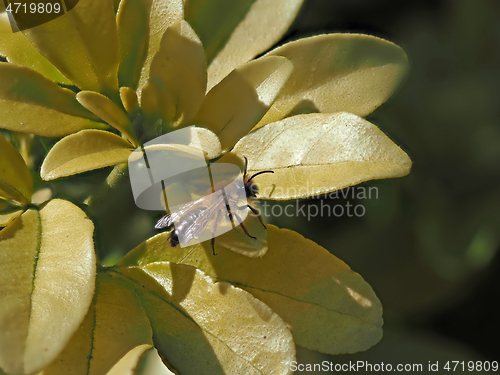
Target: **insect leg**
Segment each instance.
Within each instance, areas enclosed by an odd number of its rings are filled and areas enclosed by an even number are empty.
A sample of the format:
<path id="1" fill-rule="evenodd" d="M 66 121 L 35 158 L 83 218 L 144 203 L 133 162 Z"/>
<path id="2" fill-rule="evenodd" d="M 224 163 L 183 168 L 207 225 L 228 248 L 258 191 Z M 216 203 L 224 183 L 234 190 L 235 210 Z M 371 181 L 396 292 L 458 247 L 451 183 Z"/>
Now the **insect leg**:
<path id="1" fill-rule="evenodd" d="M 211 245 L 212 249 L 213 255 L 217 255 L 215 251 L 215 233 L 217 226 L 217 225 L 221 211 L 219 210 L 217 214 L 216 219 L 214 222 L 214 225 L 212 231 Z"/>
<path id="2" fill-rule="evenodd" d="M 240 210 L 247 208 L 248 208 L 256 215 L 257 215 L 259 221 L 266 230 L 267 228 L 267 227 L 264 222 L 262 216 L 259 212 L 258 210 L 253 207 L 249 205 L 247 205 L 243 206 L 237 207 L 239 211 Z"/>
<path id="3" fill-rule="evenodd" d="M 253 212 L 253 213 L 257 215 L 258 219 L 264 228 L 267 229 L 267 227 L 263 221 L 262 215 L 260 214 L 258 210 L 249 205 L 246 206 Z"/>
<path id="4" fill-rule="evenodd" d="M 213 236 L 211 239 L 211 244 L 213 255 L 217 255 L 215 251 L 215 239 Z"/>
<path id="5" fill-rule="evenodd" d="M 243 224 L 243 223 L 240 217 L 235 213 L 230 213 L 230 219 L 232 215 L 233 216 L 237 219 L 241 226 L 245 234 L 249 237 L 256 240 L 257 238 L 249 234 L 247 230 Z"/>

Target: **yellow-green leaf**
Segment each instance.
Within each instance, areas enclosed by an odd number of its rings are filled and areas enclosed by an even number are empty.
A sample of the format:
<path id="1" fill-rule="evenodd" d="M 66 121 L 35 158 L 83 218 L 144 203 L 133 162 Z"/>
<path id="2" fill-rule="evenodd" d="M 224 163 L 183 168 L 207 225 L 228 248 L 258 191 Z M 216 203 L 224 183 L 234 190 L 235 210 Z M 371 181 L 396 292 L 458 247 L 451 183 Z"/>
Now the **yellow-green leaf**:
<path id="1" fill-rule="evenodd" d="M 136 347 L 131 350 L 118 362 L 108 371 L 107 375 L 137 375 L 142 374 L 142 368 L 145 364 L 144 363 L 147 359 L 149 357 L 150 353 L 154 351 L 151 346 L 152 345 L 144 344 Z"/>
<path id="2" fill-rule="evenodd" d="M 83 322 L 60 355 L 53 363 L 44 370 L 43 375 L 58 375 L 77 374 L 100 375 L 105 374 L 132 350 L 139 347 L 145 350 L 152 347 L 152 331 L 148 320 L 132 287 L 123 280 L 108 274 L 98 273 L 94 300 Z M 123 371 L 120 375 L 127 374 Z"/>
<path id="3" fill-rule="evenodd" d="M 120 63 L 118 73 L 119 83 L 120 87 L 129 87 L 133 89 L 137 88 L 141 74 L 142 69 L 148 53 L 149 31 L 149 17 L 151 9 L 151 0 L 122 0 L 119 5 L 117 17 L 117 22 L 120 45 Z"/>
<path id="4" fill-rule="evenodd" d="M 84 318 L 94 295 L 96 264 L 93 242 L 93 224 L 80 209 L 67 201 L 53 199 L 41 211 L 29 210 L 0 232 L 0 293 L 2 297 L 0 308 L 0 367 L 9 374 L 33 373 L 40 370 L 53 361 L 63 349 Z"/>
<path id="5" fill-rule="evenodd" d="M 16 218 L 20 215 L 22 214 L 22 210 L 16 210 L 8 213 L 0 214 L 0 228 L 4 227 L 8 225 Z"/>
<path id="6" fill-rule="evenodd" d="M 32 44 L 53 64 L 67 77 L 81 89 L 95 91 L 109 90 L 118 91 L 118 82 L 117 75 L 119 58 L 118 35 L 114 10 L 113 0 L 79 0 L 78 4 L 70 11 L 62 16 L 38 26 L 23 31 Z"/>
<path id="7" fill-rule="evenodd" d="M 283 321 L 268 307 L 248 293 L 227 283 L 216 283 L 200 271 L 188 266 L 165 262 L 160 262 L 132 268 L 122 267 L 114 269 L 134 283 L 155 333 L 154 342 L 160 354 L 174 369 L 183 374 L 290 374 L 290 362 L 295 358 L 295 349 L 292 337 Z"/>
<path id="8" fill-rule="evenodd" d="M 39 73 L 26 67 L 8 63 L 0 63 L 0 111 L 0 127 L 15 131 L 33 133 L 39 135 L 51 137 L 66 135 L 83 129 L 103 126 L 90 120 L 98 120 L 98 118 L 79 104 L 72 91 L 62 88 Z"/>
<path id="9" fill-rule="evenodd" d="M 125 109 L 129 114 L 131 113 L 135 113 L 139 108 L 139 106 L 137 94 L 134 90 L 128 87 L 121 87 L 120 90 L 120 98 Z"/>
<path id="10" fill-rule="evenodd" d="M 143 108 L 149 107 L 145 100 L 153 101 L 157 106 L 154 110 L 161 113 L 166 121 L 176 127 L 182 123 L 187 125 L 198 111 L 205 96 L 207 76 L 206 63 L 203 48 L 200 41 L 187 22 L 183 21 L 179 24 L 176 24 L 168 28 L 164 35 L 158 52 L 152 61 L 149 80 L 143 91 Z M 147 92 L 152 85 L 156 86 L 151 94 Z M 161 97 L 151 98 L 155 93 L 161 93 Z"/>
<path id="11" fill-rule="evenodd" d="M 156 349 L 152 348 L 148 345 L 142 345 L 133 349 L 114 366 L 106 375 L 174 375 L 174 373 L 170 371 L 162 361 Z"/>
<path id="12" fill-rule="evenodd" d="M 222 145 L 223 151 L 228 151 L 245 135 L 253 128 L 266 112 L 273 102 L 281 89 L 285 84 L 292 71 L 292 66 L 287 59 L 278 57 L 265 57 L 246 64 L 234 71 L 208 93 L 199 112 L 193 121 L 197 125 L 206 127 L 218 135 Z"/>
<path id="13" fill-rule="evenodd" d="M 142 68 L 137 91 L 140 97 L 143 88 L 149 76 L 151 64 L 154 57 L 160 48 L 162 38 L 167 28 L 179 22 L 183 19 L 184 12 L 183 7 L 183 0 L 144 0 L 146 4 L 146 9 L 150 9 L 149 18 L 149 39 L 147 55 L 144 64 Z"/>
<path id="14" fill-rule="evenodd" d="M 398 85 L 407 69 L 407 57 L 403 50 L 393 43 L 372 36 L 356 34 L 328 34 L 302 39 L 289 43 L 270 52 L 270 55 L 283 56 L 289 59 L 294 67 L 292 75 L 269 111 L 258 126 L 280 120 L 296 112 L 304 111 L 315 112 L 337 112 L 344 111 L 353 113 L 363 117 L 372 112 L 389 98 Z"/>
<path id="15" fill-rule="evenodd" d="M 52 148 L 45 159 L 41 168 L 41 177 L 45 180 L 51 180 L 105 167 L 119 164 L 127 162 L 130 155 L 133 151 L 132 145 L 124 139 L 109 132 L 97 130 L 85 130 L 78 133 L 65 137 Z"/>
<path id="16" fill-rule="evenodd" d="M 9 224 L 16 218 L 23 213 L 23 207 L 13 202 L 6 200 L 0 198 L 0 228 L 7 226 Z"/>
<path id="17" fill-rule="evenodd" d="M 0 134 L 0 197 L 2 197 L 14 200 L 24 204 L 31 202 L 31 198 L 33 193 L 33 182 L 29 171 L 22 157 L 11 143 Z"/>
<path id="18" fill-rule="evenodd" d="M 101 129 L 106 128 L 106 125 L 83 118 L 65 114 L 55 110 L 39 106 L 17 102 L 2 100 L 0 98 L 0 128 L 11 130 L 16 132 L 29 133 L 47 137 L 59 137 L 74 133 L 84 129 Z"/>
<path id="19" fill-rule="evenodd" d="M 356 115 L 344 112 L 335 114 L 312 114 L 296 116 L 268 125 L 254 131 L 241 140 L 233 151 L 240 156 L 248 158 L 250 173 L 271 169 L 275 174 L 262 174 L 258 180 L 260 198 L 282 200 L 318 195 L 351 186 L 368 180 L 401 177 L 408 174 L 412 164 L 410 158 L 381 131 L 374 125 Z"/>
<path id="20" fill-rule="evenodd" d="M 98 120 L 93 114 L 81 106 L 76 99 L 75 94 L 70 90 L 61 87 L 39 73 L 28 68 L 13 64 L 2 62 L 0 65 L 0 80 L 2 84 L 0 87 L 0 100 L 5 101 L 11 101 L 40 106 L 51 109 L 74 116 L 78 116 L 94 120 Z"/>
<path id="21" fill-rule="evenodd" d="M 284 34 L 295 18 L 304 0 L 213 0 L 209 1 L 201 0 L 186 0 L 186 19 L 192 26 L 203 42 L 209 66 L 209 89 L 216 85 L 234 69 L 249 61 L 275 44 Z"/>
<path id="22" fill-rule="evenodd" d="M 0 55 L 5 57 L 9 62 L 25 66 L 30 68 L 40 73 L 51 80 L 71 86 L 72 82 L 65 77 L 43 56 L 35 48 L 29 41 L 23 33 L 19 32 L 13 32 L 7 13 L 2 13 L 0 16 Z"/>
<path id="23" fill-rule="evenodd" d="M 206 244 L 172 249 L 168 243 L 166 234 L 157 235 L 144 243 L 127 255 L 120 264 L 130 266 L 137 265 L 142 268 L 168 261 L 173 263 L 186 264 L 198 268 L 210 276 L 243 288 L 268 305 L 290 326 L 297 344 L 307 348 L 331 354 L 348 353 L 365 350 L 379 341 L 382 335 L 382 309 L 380 302 L 371 288 L 360 275 L 354 272 L 343 262 L 315 243 L 292 231 L 268 225 L 268 253 L 261 259 L 253 259 L 234 253 L 216 245 L 217 256 L 212 255 L 210 246 Z"/>
<path id="24" fill-rule="evenodd" d="M 80 91 L 76 97 L 79 103 L 100 118 L 121 132 L 134 146 L 137 146 L 136 142 L 136 138 L 129 119 L 126 112 L 110 99 L 102 94 L 90 91 Z"/>
<path id="25" fill-rule="evenodd" d="M 171 143 L 167 144 L 156 143 L 153 140 L 152 144 L 146 143 L 144 149 L 145 151 L 160 152 L 164 150 L 174 151 L 181 154 L 185 157 L 194 158 L 199 160 L 200 154 L 200 148 L 206 159 L 211 160 L 217 158 L 221 153 L 221 146 L 218 137 L 208 129 L 196 127 L 190 127 L 183 130 L 189 142 L 188 144 L 175 144 Z M 165 154 L 164 156 L 166 160 L 171 157 Z M 136 156 L 142 157 L 142 155 L 138 154 Z"/>

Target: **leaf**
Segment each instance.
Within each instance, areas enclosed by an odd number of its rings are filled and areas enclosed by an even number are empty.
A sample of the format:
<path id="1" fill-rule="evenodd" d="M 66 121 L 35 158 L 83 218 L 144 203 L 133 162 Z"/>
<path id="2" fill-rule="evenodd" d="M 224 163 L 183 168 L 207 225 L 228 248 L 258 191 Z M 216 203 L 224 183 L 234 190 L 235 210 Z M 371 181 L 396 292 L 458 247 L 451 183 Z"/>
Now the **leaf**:
<path id="1" fill-rule="evenodd" d="M 160 48 L 162 38 L 167 28 L 179 22 L 183 19 L 183 0 L 144 0 L 146 5 L 146 9 L 150 9 L 149 22 L 149 36 L 148 51 L 141 73 L 137 90 L 139 98 L 141 95 L 142 89 L 146 83 L 149 76 L 151 64 L 154 57 Z"/>
<path id="2" fill-rule="evenodd" d="M 80 91 L 76 97 L 79 103 L 100 118 L 121 132 L 133 145 L 137 147 L 136 138 L 129 119 L 126 112 L 110 99 L 103 95 L 95 92 L 87 91 Z"/>
<path id="3" fill-rule="evenodd" d="M 407 154 L 396 145 L 381 131 L 374 125 L 356 115 L 348 113 L 312 114 L 296 116 L 268 125 L 254 131 L 238 142 L 233 151 L 240 156 L 248 157 L 250 173 L 271 169 L 275 174 L 266 174 L 259 176 L 258 184 L 260 194 L 259 198 L 281 200 L 315 196 L 357 184 L 361 182 L 376 179 L 401 177 L 408 174 L 412 164 Z"/>
<path id="4" fill-rule="evenodd" d="M 142 69 L 148 53 L 149 31 L 149 16 L 151 9 L 151 0 L 122 0 L 119 5 L 117 20 L 120 48 L 120 61 L 118 73 L 119 83 L 120 87 L 128 87 L 135 90 L 138 85 Z"/>
<path id="5" fill-rule="evenodd" d="M 23 213 L 23 208 L 19 206 L 8 201 L 4 200 L 0 198 L 0 229 L 10 224 L 12 221 Z"/>
<path id="6" fill-rule="evenodd" d="M 137 347 L 132 350 L 115 365 L 106 375 L 175 375 L 167 368 L 158 354 L 157 350 L 147 345 L 143 345 Z"/>
<path id="7" fill-rule="evenodd" d="M 218 137 L 208 129 L 193 126 L 182 129 L 182 134 L 184 138 L 170 138 L 170 140 L 164 138 L 155 139 L 144 144 L 144 150 L 153 152 L 149 156 L 151 165 L 154 163 L 153 159 L 159 158 L 161 165 L 155 165 L 153 168 L 162 166 L 166 159 L 170 159 L 169 162 L 176 162 L 169 158 L 173 156 L 170 152 L 175 151 L 178 157 L 186 157 L 200 160 L 201 153 L 208 161 L 217 158 L 221 153 L 221 146 Z M 162 154 L 162 152 L 169 150 L 169 153 Z M 142 153 L 139 153 L 134 156 L 142 156 Z M 175 142 L 183 142 L 186 144 L 177 143 Z"/>
<path id="8" fill-rule="evenodd" d="M 29 171 L 22 157 L 11 143 L 0 134 L 0 197 L 2 197 L 14 200 L 24 204 L 31 202 L 31 198 L 33 193 L 33 182 Z"/>
<path id="9" fill-rule="evenodd" d="M 152 351 L 151 345 L 143 344 L 145 345 L 140 345 L 131 350 L 118 362 L 114 365 L 110 371 L 108 371 L 107 375 L 137 375 L 142 373 L 141 368 L 144 362 L 149 356 Z"/>
<path id="10" fill-rule="evenodd" d="M 22 214 L 22 210 L 18 210 L 3 214 L 0 214 L 0 228 L 4 227 L 8 225 L 16 218 L 20 215 Z"/>
<path id="11" fill-rule="evenodd" d="M 31 68 L 44 76 L 54 81 L 67 85 L 72 85 L 72 82 L 62 75 L 45 57 L 40 54 L 23 33 L 17 32 L 13 32 L 7 12 L 0 15 L 0 55 L 5 57 L 8 62 Z"/>
<path id="12" fill-rule="evenodd" d="M 64 15 L 44 24 L 23 31 L 32 44 L 53 64 L 67 77 L 81 89 L 100 92 L 104 90 L 110 90 L 114 92 L 118 91 L 118 82 L 117 75 L 119 59 L 118 34 L 112 0 L 79 0 L 78 4 L 69 12 Z"/>
<path id="13" fill-rule="evenodd" d="M 217 134 L 222 144 L 223 151 L 230 151 L 238 140 L 248 133 L 262 117 L 271 105 L 288 78 L 292 70 L 292 66 L 288 60 L 277 57 L 265 57 L 246 64 L 240 68 L 235 70 L 219 84 L 208 93 L 199 112 L 193 120 L 195 124 L 205 127 Z"/>
<path id="14" fill-rule="evenodd" d="M 80 105 L 77 101 L 73 92 L 60 87 L 55 83 L 44 77 L 39 73 L 28 68 L 8 63 L 0 62 L 0 102 L 1 127 L 18 132 L 27 132 L 45 136 L 61 136 L 87 128 L 103 126 L 90 120 L 99 120 L 95 116 Z"/>
<path id="15" fill-rule="evenodd" d="M 139 106 L 138 99 L 136 92 L 132 89 L 128 87 L 121 87 L 120 90 L 120 98 L 125 109 L 129 114 L 134 114 L 135 112 L 139 110 Z"/>
<path id="16" fill-rule="evenodd" d="M 55 359 L 65 346 L 84 318 L 91 302 L 94 291 L 96 264 L 93 243 L 93 224 L 80 209 L 67 201 L 53 200 L 40 211 L 30 209 L 0 232 L 0 293 L 2 297 L 2 303 L 0 307 L 0 367 L 8 373 L 33 373 L 39 371 Z"/>
<path id="17" fill-rule="evenodd" d="M 143 310 L 139 300 L 132 287 L 122 279 L 109 274 L 99 273 L 97 277 L 95 298 L 82 324 L 58 358 L 44 370 L 43 375 L 87 374 L 92 375 L 105 374 L 131 351 L 138 348 L 147 349 L 152 347 L 152 332 L 148 319 Z"/>
<path id="18" fill-rule="evenodd" d="M 372 112 L 389 98 L 396 88 L 406 72 L 408 64 L 406 55 L 402 49 L 393 43 L 372 36 L 357 34 L 327 34 L 298 40 L 287 44 L 271 51 L 269 55 L 283 56 L 289 59 L 294 67 L 293 73 L 274 104 L 258 126 L 274 122 L 289 116 L 292 112 L 307 109 L 314 112 L 336 112 L 345 111 L 364 117 Z"/>
<path id="19" fill-rule="evenodd" d="M 78 133 L 65 137 L 52 148 L 46 157 L 41 168 L 41 178 L 47 181 L 109 166 L 126 163 L 133 150 L 132 145 L 124 139 L 109 132 L 97 130 L 84 130 Z"/>
<path id="20" fill-rule="evenodd" d="M 295 18 L 304 0 L 214 0 L 210 1 L 198 0 L 185 0 L 186 18 L 202 41 L 209 64 L 209 81 L 208 88 L 210 89 L 220 82 L 234 69 L 253 59 L 279 41 Z"/>
<path id="21" fill-rule="evenodd" d="M 282 374 L 289 374 L 290 362 L 295 358 L 295 349 L 291 335 L 283 321 L 266 306 L 246 292 L 227 283 L 216 283 L 200 271 L 188 266 L 164 262 L 160 262 L 135 268 L 120 267 L 114 269 L 134 284 L 153 327 L 155 346 L 163 358 L 181 374 L 224 374 L 228 373 L 257 374 L 265 373 Z"/>
<path id="22" fill-rule="evenodd" d="M 97 118 L 79 104 L 76 99 L 75 95 L 72 91 L 62 88 L 55 83 L 44 77 L 39 73 L 28 68 L 8 63 L 0 63 L 0 79 L 2 83 L 0 93 L 0 99 L 6 101 L 12 101 L 46 107 L 67 114 L 96 120 Z"/>
<path id="23" fill-rule="evenodd" d="M 245 234 L 241 226 L 241 225 L 215 238 L 215 243 L 220 246 L 251 258 L 261 258 L 268 252 L 267 237 L 267 230 L 262 225 L 257 217 L 249 210 L 247 210 L 247 216 L 243 223 L 249 235 Z M 211 244 L 210 246 L 207 241 L 203 246 L 211 249 Z M 255 237 L 255 238 L 248 237 L 250 236 Z"/>
<path id="24" fill-rule="evenodd" d="M 181 24 L 176 24 L 168 28 L 163 36 L 159 50 L 152 61 L 149 80 L 143 90 L 143 106 L 144 110 L 159 112 L 167 122 L 176 126 L 182 123 L 187 125 L 198 111 L 205 96 L 207 76 L 206 63 L 203 48 L 200 41 L 187 22 L 181 20 Z M 151 85 L 155 88 L 150 92 Z M 155 95 L 157 92 L 161 96 Z"/>
<path id="25" fill-rule="evenodd" d="M 2 128 L 17 132 L 28 133 L 34 134 L 46 137 L 60 137 L 77 132 L 84 129 L 103 129 L 107 127 L 100 123 L 94 122 L 90 120 L 65 114 L 51 109 L 17 102 L 0 100 L 0 128 Z"/>
<path id="26" fill-rule="evenodd" d="M 331 354 L 350 353 L 367 349 L 379 341 L 382 335 L 382 310 L 379 300 L 369 285 L 343 262 L 315 243 L 292 231 L 268 225 L 268 253 L 261 259 L 253 259 L 234 253 L 216 245 L 217 256 L 211 255 L 211 250 L 201 245 L 172 249 L 167 241 L 167 236 L 163 234 L 153 237 L 129 253 L 121 262 L 121 266 L 153 267 L 166 261 L 193 266 L 222 282 L 226 282 L 244 289 L 266 304 L 284 320 L 291 329 L 297 344 L 310 349 Z"/>

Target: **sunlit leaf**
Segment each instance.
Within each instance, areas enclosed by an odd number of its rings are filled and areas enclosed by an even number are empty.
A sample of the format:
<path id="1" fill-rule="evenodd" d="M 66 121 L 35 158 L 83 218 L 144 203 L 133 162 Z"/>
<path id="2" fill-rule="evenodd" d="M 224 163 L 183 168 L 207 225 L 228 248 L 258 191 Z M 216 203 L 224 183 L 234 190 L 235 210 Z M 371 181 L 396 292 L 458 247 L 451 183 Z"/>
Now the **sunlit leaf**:
<path id="1" fill-rule="evenodd" d="M 151 6 L 151 0 L 122 0 L 120 3 L 117 18 L 117 22 L 120 45 L 120 63 L 118 73 L 119 83 L 120 87 L 129 87 L 133 89 L 137 88 L 141 74 L 142 69 L 148 53 L 149 31 L 149 17 Z"/>
<path id="2" fill-rule="evenodd" d="M 304 0 L 214 0 L 210 1 L 198 0 L 185 0 L 186 20 L 191 24 L 203 43 L 209 65 L 209 89 L 216 85 L 234 69 L 249 61 L 268 49 L 280 39 L 294 20 Z"/>
<path id="3" fill-rule="evenodd" d="M 142 345 L 133 349 L 114 366 L 106 375 L 174 375 L 162 361 L 156 349 L 151 347 L 150 345 Z"/>
<path id="4" fill-rule="evenodd" d="M 144 344 L 136 347 L 131 350 L 118 362 L 114 365 L 110 371 L 108 371 L 107 375 L 136 375 L 143 374 L 141 370 L 144 364 L 142 364 L 153 350 L 151 346 L 152 345 Z"/>
<path id="5" fill-rule="evenodd" d="M 205 96 L 207 76 L 206 63 L 203 48 L 200 41 L 187 22 L 183 21 L 180 23 L 168 28 L 162 39 L 160 49 L 152 61 L 149 80 L 143 90 L 143 106 L 144 110 L 160 112 L 167 121 L 175 126 L 181 123 L 187 124 L 198 111 Z M 148 92 L 148 87 L 155 86 L 153 92 Z"/>
<path id="6" fill-rule="evenodd" d="M 367 349 L 379 341 L 382 335 L 382 309 L 378 299 L 369 285 L 343 262 L 315 243 L 292 231 L 268 225 L 268 252 L 262 259 L 253 259 L 234 253 L 216 245 L 217 256 L 213 256 L 210 248 L 204 245 L 199 245 L 183 248 L 177 247 L 173 249 L 169 245 L 165 234 L 159 235 L 142 244 L 126 256 L 120 265 L 151 267 L 164 261 L 194 266 L 213 277 L 243 288 L 268 305 L 291 327 L 296 343 L 301 346 L 330 354 L 349 353 Z"/>
<path id="7" fill-rule="evenodd" d="M 29 171 L 23 159 L 13 145 L 0 134 L 0 197 L 2 197 L 15 200 L 21 203 L 30 203 L 33 191 L 33 182 Z"/>
<path id="8" fill-rule="evenodd" d="M 366 116 L 387 100 L 396 88 L 403 77 L 408 65 L 406 55 L 402 49 L 393 43 L 372 36 L 356 34 L 329 34 L 302 39 L 289 43 L 270 52 L 271 55 L 283 56 L 289 59 L 294 67 L 293 73 L 270 110 L 258 125 L 279 121 L 291 113 L 303 111 L 316 112 L 350 112 L 362 117 Z"/>
<path id="9" fill-rule="evenodd" d="M 361 182 L 376 179 L 401 177 L 409 173 L 412 164 L 407 154 L 396 145 L 381 131 L 374 125 L 356 115 L 348 113 L 338 113 L 336 114 L 312 114 L 296 116 L 268 125 L 254 131 L 245 137 L 236 145 L 234 152 L 242 157 L 247 157 L 249 161 L 249 169 L 252 173 L 265 170 L 272 170 L 275 174 L 266 174 L 259 176 L 259 198 L 283 200 L 317 195 L 355 185 Z"/>
<path id="10" fill-rule="evenodd" d="M 200 271 L 188 266 L 164 262 L 157 262 L 138 267 L 122 267 L 114 269 L 134 284 L 153 327 L 155 346 L 161 355 L 174 369 L 183 374 L 260 374 L 265 373 L 288 374 L 290 363 L 295 357 L 295 350 L 293 340 L 284 322 L 265 305 L 246 292 L 227 283 L 216 283 Z"/>
<path id="11" fill-rule="evenodd" d="M 104 124 L 95 122 L 84 118 L 69 115 L 47 108 L 23 103 L 1 100 L 0 98 L 0 127 L 17 132 L 29 133 L 47 137 L 59 137 L 74 133 L 84 129 L 103 129 L 107 127 Z"/>
<path id="12" fill-rule="evenodd" d="M 99 273 L 97 279 L 94 301 L 80 327 L 58 358 L 49 367 L 44 370 L 43 375 L 55 375 L 78 374 L 100 375 L 106 373 L 132 350 L 141 347 L 143 351 L 152 347 L 152 331 L 148 320 L 132 287 L 120 278 L 116 278 L 111 275 Z M 124 375 L 127 373 L 122 371 L 119 375 Z"/>
<path id="13" fill-rule="evenodd" d="M 183 18 L 184 13 L 182 0 L 144 0 L 146 9 L 150 9 L 149 22 L 149 39 L 147 55 L 142 69 L 138 87 L 138 95 L 140 95 L 145 84 L 149 76 L 151 63 L 154 57 L 159 50 L 162 38 L 167 28 L 181 21 Z"/>
<path id="14" fill-rule="evenodd" d="M 240 68 L 235 70 L 208 93 L 199 112 L 193 121 L 197 125 L 206 127 L 218 135 L 224 151 L 230 151 L 236 142 L 250 131 L 266 112 L 278 94 L 279 90 L 284 86 L 292 70 L 292 66 L 289 61 L 284 58 L 274 57 L 265 57 L 246 64 Z"/>
<path id="15" fill-rule="evenodd" d="M 133 113 L 139 109 L 138 97 L 137 96 L 136 91 L 128 87 L 121 87 L 120 90 L 120 97 L 123 105 L 125 109 L 128 113 Z"/>
<path id="16" fill-rule="evenodd" d="M 96 265 L 93 242 L 93 224 L 80 209 L 67 201 L 53 199 L 41 211 L 29 210 L 0 232 L 0 293 L 2 297 L 0 308 L 0 367 L 8 373 L 34 373 L 52 362 L 65 346 L 84 318 L 91 302 L 94 291 Z"/>
<path id="17" fill-rule="evenodd" d="M 135 143 L 135 136 L 129 119 L 126 113 L 120 107 L 107 97 L 99 93 L 88 91 L 80 91 L 76 97 L 80 104 L 122 133 L 134 146 L 138 146 Z"/>
<path id="18" fill-rule="evenodd" d="M 81 89 L 101 92 L 105 89 L 113 91 L 118 91 L 118 83 L 117 74 L 119 58 L 118 35 L 114 11 L 113 0 L 79 0 L 78 4 L 69 12 L 53 20 L 32 28 L 22 31 L 38 50 L 67 77 Z"/>
<path id="19" fill-rule="evenodd" d="M 10 62 L 28 67 L 40 73 L 51 80 L 68 85 L 73 84 L 65 77 L 43 56 L 35 48 L 29 41 L 23 33 L 17 32 L 13 32 L 7 13 L 0 14 L 0 55 L 5 57 Z"/>
<path id="20" fill-rule="evenodd" d="M 62 177 L 70 176 L 79 173 L 127 162 L 129 157 L 133 150 L 132 145 L 124 139 L 109 132 L 97 130 L 85 130 L 78 133 L 65 137 L 52 148 L 45 159 L 41 169 L 41 175 L 44 180 L 51 180 Z"/>
<path id="21" fill-rule="evenodd" d="M 8 63 L 0 63 L 0 80 L 2 84 L 0 87 L 0 99 L 4 101 L 12 101 L 40 106 L 59 111 L 70 115 L 93 119 L 98 119 L 94 115 L 80 105 L 77 101 L 74 93 L 70 90 L 62 88 L 55 83 L 44 77 L 39 73 L 28 68 Z"/>
<path id="22" fill-rule="evenodd" d="M 98 118 L 79 104 L 72 91 L 62 88 L 39 73 L 31 69 L 13 64 L 1 62 L 0 67 L 0 113 L 1 117 L 0 127 L 15 131 L 32 133 L 45 136 L 60 136 L 87 128 L 103 126 L 89 120 L 98 120 Z"/>

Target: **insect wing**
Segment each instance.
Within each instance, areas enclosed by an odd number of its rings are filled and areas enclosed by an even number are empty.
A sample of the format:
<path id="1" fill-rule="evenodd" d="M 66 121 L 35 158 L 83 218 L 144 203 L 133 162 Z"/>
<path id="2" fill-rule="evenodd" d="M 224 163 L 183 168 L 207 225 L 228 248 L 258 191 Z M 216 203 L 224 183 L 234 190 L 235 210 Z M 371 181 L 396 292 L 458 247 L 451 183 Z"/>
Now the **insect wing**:
<path id="1" fill-rule="evenodd" d="M 175 211 L 167 214 L 160 219 L 155 226 L 156 229 L 160 229 L 171 226 L 174 222 L 178 221 L 190 211 L 193 210 L 197 210 L 201 211 L 206 207 L 202 205 L 204 202 L 203 197 L 193 201 L 185 204 L 181 206 L 176 208 Z"/>
<path id="2" fill-rule="evenodd" d="M 182 230 L 183 241 L 187 243 L 195 239 L 198 239 L 203 232 L 210 230 L 209 236 L 214 236 L 218 225 L 220 225 L 224 218 L 228 216 L 224 200 L 222 196 L 218 196 L 217 198 L 212 200 L 206 209 L 200 212 L 194 219 L 190 226 L 189 224 L 183 232 Z"/>
<path id="3" fill-rule="evenodd" d="M 171 226 L 173 223 L 172 219 L 170 214 L 167 214 L 160 219 L 159 219 L 155 226 L 155 229 L 162 229 Z"/>

